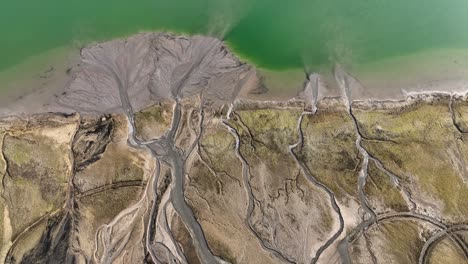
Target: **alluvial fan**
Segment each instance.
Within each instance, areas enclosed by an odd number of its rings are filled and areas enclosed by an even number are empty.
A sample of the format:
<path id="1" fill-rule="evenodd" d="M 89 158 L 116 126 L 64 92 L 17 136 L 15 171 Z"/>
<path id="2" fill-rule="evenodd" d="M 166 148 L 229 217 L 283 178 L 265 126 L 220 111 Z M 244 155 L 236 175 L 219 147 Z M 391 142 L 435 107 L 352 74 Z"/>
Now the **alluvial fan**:
<path id="1" fill-rule="evenodd" d="M 254 68 L 242 62 L 227 50 L 223 42 L 214 38 L 201 36 L 190 37 L 159 33 L 146 33 L 82 49 L 82 60 L 65 92 L 55 99 L 57 104 L 72 110 L 73 114 L 52 113 L 0 118 L 0 215 L 1 258 L 6 263 L 387 263 L 466 263 L 468 259 L 468 209 L 465 205 L 468 195 L 467 173 L 468 149 L 468 99 L 464 95 L 433 93 L 412 95 L 401 101 L 357 101 L 353 95 L 364 86 L 341 66 L 336 66 L 334 74 L 341 97 L 323 97 L 324 79 L 317 73 L 307 74 L 304 89 L 297 98 L 287 101 L 252 101 L 238 98 L 239 93 L 256 90 L 260 84 Z"/>

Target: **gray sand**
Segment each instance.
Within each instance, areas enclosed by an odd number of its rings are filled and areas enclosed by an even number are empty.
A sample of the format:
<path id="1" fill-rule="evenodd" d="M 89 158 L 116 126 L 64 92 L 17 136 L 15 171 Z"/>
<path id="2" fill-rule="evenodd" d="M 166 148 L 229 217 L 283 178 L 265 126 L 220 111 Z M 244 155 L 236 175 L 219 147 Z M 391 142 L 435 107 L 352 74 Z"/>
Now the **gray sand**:
<path id="1" fill-rule="evenodd" d="M 283 101 L 296 97 L 307 84 L 306 75 L 299 70 L 289 72 L 290 80 L 275 82 L 286 74 L 260 70 L 239 60 L 235 55 L 231 53 L 223 42 L 213 37 L 199 36 L 183 36 L 164 33 L 141 33 L 128 38 L 95 44 L 81 50 L 79 56 L 65 65 L 57 66 L 48 74 L 45 68 L 46 78 L 40 75 L 26 81 L 35 89 L 25 89 L 18 87 L 14 93 L 5 93 L 0 99 L 0 116 L 50 112 L 71 112 L 98 113 L 120 112 L 120 98 L 116 82 L 123 82 L 127 86 L 132 108 L 137 111 L 160 100 L 172 98 L 177 94 L 184 97 L 201 94 L 204 98 L 214 102 L 214 106 L 231 102 L 238 97 L 254 100 L 279 100 Z M 361 91 L 353 91 L 353 99 L 402 99 L 409 94 L 433 92 L 464 93 L 468 88 L 468 80 L 458 74 L 452 76 L 434 76 L 435 80 L 415 79 L 410 82 L 397 79 L 384 81 L 377 85 L 375 81 L 366 79 L 360 82 Z M 338 87 L 331 73 L 320 73 L 320 93 L 317 98 L 340 96 Z M 187 80 L 181 76 L 191 76 Z"/>

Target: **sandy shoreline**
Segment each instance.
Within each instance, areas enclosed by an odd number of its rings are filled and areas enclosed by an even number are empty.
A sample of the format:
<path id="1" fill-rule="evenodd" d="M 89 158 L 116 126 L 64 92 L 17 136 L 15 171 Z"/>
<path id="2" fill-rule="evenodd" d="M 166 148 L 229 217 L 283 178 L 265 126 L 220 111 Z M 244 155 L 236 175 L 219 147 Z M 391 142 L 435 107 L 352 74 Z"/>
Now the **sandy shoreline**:
<path id="1" fill-rule="evenodd" d="M 10 69 L 0 72 L 0 115 L 11 114 L 16 114 L 36 112 L 49 112 L 47 104 L 60 94 L 71 80 L 70 72 L 80 61 L 78 49 L 67 47 L 61 47 L 30 58 L 26 61 Z"/>
<path id="2" fill-rule="evenodd" d="M 352 100 L 400 100 L 411 94 L 418 93 L 463 93 L 468 91 L 468 50 L 450 50 L 444 49 L 393 58 L 351 68 L 351 74 L 357 78 L 364 88 L 364 92 L 354 92 Z M 58 48 L 30 59 L 14 68 L 0 73 L 0 116 L 26 114 L 46 112 L 73 112 L 74 110 L 56 103 L 74 77 L 73 73 L 80 63 L 79 53 L 77 49 Z M 286 101 L 296 97 L 303 89 L 306 77 L 303 69 L 294 69 L 279 71 L 255 68 L 255 76 L 244 85 L 248 86 L 238 97 L 242 99 L 261 101 Z M 335 97 L 340 95 L 330 69 L 319 72 L 323 83 L 321 97 Z"/>

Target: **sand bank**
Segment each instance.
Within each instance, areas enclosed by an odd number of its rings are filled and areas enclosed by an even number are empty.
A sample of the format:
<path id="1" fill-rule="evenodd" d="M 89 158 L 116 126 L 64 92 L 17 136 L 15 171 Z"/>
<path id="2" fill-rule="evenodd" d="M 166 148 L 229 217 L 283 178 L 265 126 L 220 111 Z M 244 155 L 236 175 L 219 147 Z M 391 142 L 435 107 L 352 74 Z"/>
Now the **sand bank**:
<path id="1" fill-rule="evenodd" d="M 409 93 L 433 92 L 460 93 L 468 90 L 468 49 L 438 49 L 401 56 L 359 65 L 344 65 L 347 71 L 351 73 L 364 87 L 363 92 L 353 92 L 353 100 L 364 99 L 384 100 L 389 99 L 402 99 Z M 47 52 L 31 58 L 21 64 L 0 73 L 0 115 L 12 115 L 54 111 L 63 112 L 69 112 L 73 110 L 56 103 L 76 77 L 75 72 L 80 70 L 79 50 L 75 49 L 62 47 Z M 278 71 L 251 67 L 254 73 L 244 83 L 244 89 L 240 92 L 239 97 L 251 100 L 268 101 L 276 100 L 283 101 L 296 97 L 303 89 L 306 76 L 304 69 L 298 68 Z M 331 70 L 325 67 L 317 70 L 321 77 L 322 84 L 321 97 L 327 97 L 340 96 Z M 115 40 L 103 45 L 120 40 Z"/>

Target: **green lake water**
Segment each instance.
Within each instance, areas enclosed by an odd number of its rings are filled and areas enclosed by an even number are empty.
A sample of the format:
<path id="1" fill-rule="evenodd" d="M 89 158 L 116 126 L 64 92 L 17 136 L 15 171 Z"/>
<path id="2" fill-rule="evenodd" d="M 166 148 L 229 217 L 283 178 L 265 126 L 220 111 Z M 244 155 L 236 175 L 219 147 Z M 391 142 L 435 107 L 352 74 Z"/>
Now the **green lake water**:
<path id="1" fill-rule="evenodd" d="M 29 58 L 55 48 L 66 47 L 78 47 L 87 43 L 125 36 L 141 31 L 169 30 L 178 32 L 210 34 L 223 37 L 239 55 L 264 68 L 275 70 L 306 67 L 311 70 L 327 67 L 337 62 L 349 65 L 364 65 L 401 56 L 408 56 L 434 50 L 468 50 L 468 0 L 274 0 L 50 0 L 0 0 L 0 71 L 6 70 L 25 61 Z"/>

